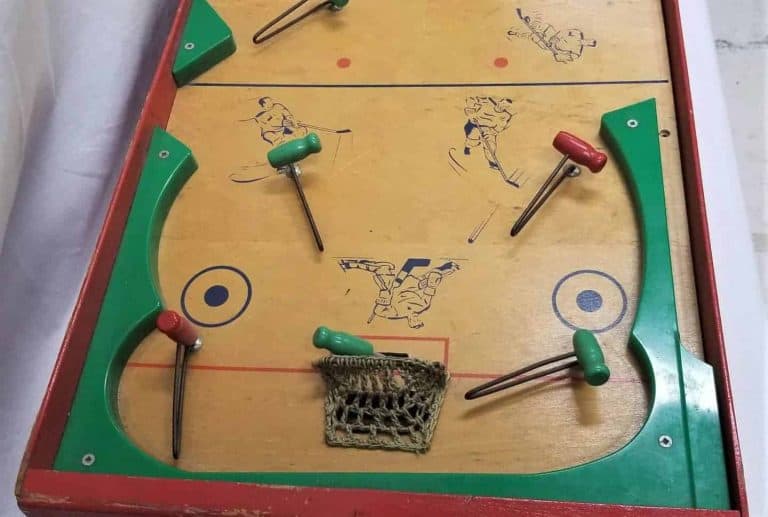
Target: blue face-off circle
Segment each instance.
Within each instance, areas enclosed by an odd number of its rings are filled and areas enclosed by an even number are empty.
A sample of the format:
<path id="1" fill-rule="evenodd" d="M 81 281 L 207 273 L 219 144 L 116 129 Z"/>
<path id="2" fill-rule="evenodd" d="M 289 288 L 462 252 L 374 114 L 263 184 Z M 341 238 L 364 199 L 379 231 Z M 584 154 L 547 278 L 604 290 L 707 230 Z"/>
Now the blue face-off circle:
<path id="1" fill-rule="evenodd" d="M 576 299 L 577 306 L 584 312 L 594 312 L 598 310 L 602 307 L 603 301 L 602 296 L 596 291 L 589 289 L 581 291 L 577 296 Z"/>
<path id="2" fill-rule="evenodd" d="M 596 328 L 584 328 L 595 333 L 601 333 L 610 330 L 620 323 L 626 314 L 628 306 L 628 302 L 626 293 L 620 283 L 612 276 L 602 271 L 585 269 L 574 271 L 566 275 L 557 282 L 553 290 L 551 299 L 553 311 L 557 317 L 564 325 L 573 330 L 578 330 L 583 327 L 575 325 L 563 316 L 558 306 L 557 299 L 558 293 L 567 281 L 577 276 L 586 275 L 595 275 L 606 279 L 612 283 L 618 290 L 621 298 L 621 308 L 618 315 L 612 322 L 605 326 Z M 596 312 L 603 307 L 603 296 L 597 291 L 591 289 L 587 289 L 579 292 L 576 298 L 576 303 L 580 310 L 589 313 Z"/>
<path id="3" fill-rule="evenodd" d="M 231 266 L 220 265 L 208 267 L 202 270 L 191 277 L 187 282 L 182 290 L 180 298 L 180 305 L 183 313 L 191 322 L 199 326 L 208 328 L 224 326 L 236 320 L 244 313 L 250 302 L 252 297 L 252 286 L 248 277 L 240 270 Z M 220 321 L 203 321 L 191 315 L 187 306 L 187 294 L 191 285 L 202 276 L 213 271 L 228 271 L 234 273 L 244 284 L 246 288 L 246 296 L 241 305 L 232 316 Z M 215 284 L 207 288 L 203 296 L 203 301 L 210 307 L 221 307 L 230 300 L 230 290 L 226 287 L 220 284 Z"/>
<path id="4" fill-rule="evenodd" d="M 220 285 L 214 285 L 207 289 L 204 295 L 204 300 L 207 305 L 211 307 L 218 307 L 222 305 L 227 301 L 229 297 L 229 293 L 228 289 L 224 286 Z"/>

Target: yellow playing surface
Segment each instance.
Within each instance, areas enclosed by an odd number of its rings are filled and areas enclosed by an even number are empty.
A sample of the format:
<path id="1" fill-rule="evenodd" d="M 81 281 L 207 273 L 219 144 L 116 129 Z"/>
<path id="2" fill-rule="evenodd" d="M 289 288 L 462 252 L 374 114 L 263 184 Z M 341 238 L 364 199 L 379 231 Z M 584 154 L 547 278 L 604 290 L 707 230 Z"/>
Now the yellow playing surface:
<path id="1" fill-rule="evenodd" d="M 623 177 L 611 157 L 603 172 L 568 179 L 517 238 L 508 235 L 513 222 L 561 157 L 550 141 L 562 129 L 603 148 L 598 125 L 603 113 L 654 96 L 658 101 L 666 194 L 681 333 L 684 345 L 700 356 L 700 338 L 664 25 L 659 2 L 626 0 L 556 1 L 445 0 L 353 1 L 343 12 L 323 12 L 258 47 L 250 42 L 252 34 L 293 0 L 219 0 L 210 2 L 233 29 L 239 49 L 236 54 L 179 92 L 167 130 L 191 148 L 200 166 L 174 203 L 162 232 L 159 257 L 161 291 L 168 307 L 183 312 L 199 325 L 205 347 L 193 356 L 187 381 L 182 456 L 175 464 L 182 469 L 208 471 L 537 472 L 579 464 L 616 450 L 631 439 L 645 420 L 647 389 L 626 345 L 637 301 L 641 249 L 632 202 Z M 312 332 L 319 324 L 369 337 L 377 348 L 445 362 L 452 376 L 431 449 L 427 454 L 332 448 L 324 444 L 323 382 L 310 364 L 325 354 L 311 345 Z M 169 464 L 174 344 L 156 331 L 136 349 L 121 380 L 119 403 L 124 427 L 140 448 Z M 576 327 L 596 330 L 613 375 L 606 385 L 593 389 L 573 374 L 557 375 L 487 398 L 466 402 L 462 395 L 473 386 L 530 363 L 571 350 L 571 337 Z M 292 182 L 266 164 L 266 153 L 275 145 L 306 133 L 314 125 L 325 150 L 301 162 L 303 186 L 327 248 L 318 253 Z M 517 179 L 518 187 L 504 181 L 503 174 Z"/>

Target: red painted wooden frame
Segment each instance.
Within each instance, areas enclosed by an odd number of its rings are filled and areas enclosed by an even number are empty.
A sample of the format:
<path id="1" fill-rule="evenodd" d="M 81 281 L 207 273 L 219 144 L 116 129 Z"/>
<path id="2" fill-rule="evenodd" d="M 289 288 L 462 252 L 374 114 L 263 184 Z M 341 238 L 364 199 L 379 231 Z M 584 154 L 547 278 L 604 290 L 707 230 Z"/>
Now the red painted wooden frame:
<path id="1" fill-rule="evenodd" d="M 15 490 L 20 507 L 29 515 L 110 515 L 131 513 L 158 516 L 183 514 L 306 515 L 330 516 L 349 515 L 498 515 L 641 516 L 678 517 L 689 516 L 730 517 L 747 516 L 747 501 L 720 318 L 693 113 L 678 0 L 662 0 L 674 93 L 699 309 L 706 360 L 713 366 L 716 379 L 733 510 L 722 511 L 637 507 L 628 506 L 361 490 L 271 486 L 211 481 L 160 479 L 53 471 L 52 467 L 58 449 L 119 246 L 153 128 L 167 125 L 177 90 L 171 70 L 192 0 L 179 0 L 171 29 L 124 163 L 98 242 L 24 456 Z"/>

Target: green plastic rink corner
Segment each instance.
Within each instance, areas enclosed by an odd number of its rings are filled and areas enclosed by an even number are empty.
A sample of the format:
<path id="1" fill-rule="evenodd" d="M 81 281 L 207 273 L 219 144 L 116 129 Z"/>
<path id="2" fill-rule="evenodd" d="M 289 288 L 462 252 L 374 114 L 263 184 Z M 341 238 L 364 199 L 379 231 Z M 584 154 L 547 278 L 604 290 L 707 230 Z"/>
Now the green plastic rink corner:
<path id="1" fill-rule="evenodd" d="M 236 51 L 236 44 L 231 30 L 219 15 L 211 6 L 207 0 L 193 0 L 179 46 L 173 68 L 173 75 L 178 86 L 184 86 L 228 57 Z"/>

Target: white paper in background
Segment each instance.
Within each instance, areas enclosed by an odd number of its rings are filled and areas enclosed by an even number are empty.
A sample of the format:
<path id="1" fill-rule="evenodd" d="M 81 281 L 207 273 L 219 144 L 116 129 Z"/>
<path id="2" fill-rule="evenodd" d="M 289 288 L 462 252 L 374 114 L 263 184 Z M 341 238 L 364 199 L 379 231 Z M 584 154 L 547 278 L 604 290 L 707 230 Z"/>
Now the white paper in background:
<path id="1" fill-rule="evenodd" d="M 765 379 L 768 368 L 765 307 L 760 296 L 760 285 L 747 217 L 721 85 L 709 15 L 706 6 L 699 0 L 685 0 L 680 3 L 697 130 L 707 211 L 720 308 L 728 360 L 751 515 L 763 517 L 768 515 L 768 473 L 768 427 L 765 422 L 768 411 L 768 384 Z"/>
<path id="2" fill-rule="evenodd" d="M 0 259 L 0 509 L 0 515 L 18 515 L 12 489 L 22 452 L 41 400 L 101 224 L 150 77 L 165 36 L 175 2 L 163 0 L 0 0 L 0 224 L 6 213 L 18 177 L 18 188 Z M 764 341 L 757 322 L 764 318 L 756 291 L 757 282 L 722 100 L 705 3 L 698 0 L 681 0 L 696 112 L 721 305 L 753 515 L 768 515 L 765 503 L 765 366 Z"/>
<path id="3" fill-rule="evenodd" d="M 15 195 L 23 161 L 25 145 L 31 128 L 38 119 L 35 115 L 50 108 L 53 97 L 53 79 L 48 45 L 47 14 L 42 1 L 38 0 L 20 1 L 0 0 L 0 250 Z"/>
<path id="4" fill-rule="evenodd" d="M 88 263 L 155 65 L 168 31 L 176 2 L 155 0 L 0 0 L 0 190 L 0 223 L 5 219 L 13 190 L 17 190 L 0 257 L 0 515 L 18 515 L 13 488 L 21 457 L 55 360 Z"/>

